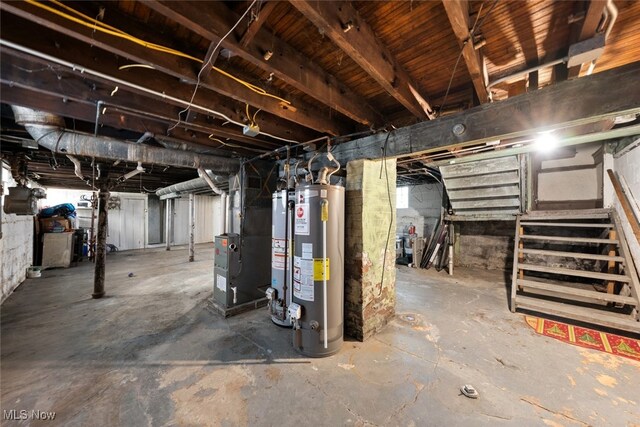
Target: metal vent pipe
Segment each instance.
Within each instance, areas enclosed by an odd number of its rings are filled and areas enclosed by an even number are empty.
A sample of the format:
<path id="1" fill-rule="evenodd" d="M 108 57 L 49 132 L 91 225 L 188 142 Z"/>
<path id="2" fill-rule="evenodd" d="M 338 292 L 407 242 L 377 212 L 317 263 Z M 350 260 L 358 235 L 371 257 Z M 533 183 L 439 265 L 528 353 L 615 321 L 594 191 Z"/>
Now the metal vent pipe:
<path id="1" fill-rule="evenodd" d="M 58 116 L 24 107 L 12 106 L 16 123 L 23 125 L 35 141 L 40 145 L 54 152 L 68 155 L 83 156 L 148 164 L 156 164 L 197 169 L 202 168 L 211 170 L 215 173 L 224 174 L 233 174 L 238 172 L 240 165 L 238 160 L 234 159 L 163 148 L 152 147 L 140 144 L 132 144 L 116 139 L 91 135 L 74 131 L 66 130 L 64 120 Z"/>
<path id="2" fill-rule="evenodd" d="M 187 193 L 205 190 L 209 189 L 209 186 L 204 179 L 200 178 L 196 178 L 191 180 L 186 181 L 172 185 L 158 189 L 155 193 L 158 196 L 162 196 L 167 195 L 173 193 Z"/>

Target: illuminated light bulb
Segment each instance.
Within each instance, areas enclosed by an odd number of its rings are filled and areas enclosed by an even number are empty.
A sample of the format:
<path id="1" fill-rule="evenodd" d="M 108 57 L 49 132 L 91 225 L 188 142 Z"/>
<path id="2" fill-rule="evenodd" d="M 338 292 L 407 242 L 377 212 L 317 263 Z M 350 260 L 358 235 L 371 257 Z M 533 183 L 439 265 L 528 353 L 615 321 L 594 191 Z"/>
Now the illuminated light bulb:
<path id="1" fill-rule="evenodd" d="M 548 152 L 554 149 L 557 145 L 559 141 L 557 136 L 553 135 L 551 130 L 550 132 L 545 132 L 541 133 L 535 138 L 534 143 L 534 147 L 539 151 L 544 152 Z"/>

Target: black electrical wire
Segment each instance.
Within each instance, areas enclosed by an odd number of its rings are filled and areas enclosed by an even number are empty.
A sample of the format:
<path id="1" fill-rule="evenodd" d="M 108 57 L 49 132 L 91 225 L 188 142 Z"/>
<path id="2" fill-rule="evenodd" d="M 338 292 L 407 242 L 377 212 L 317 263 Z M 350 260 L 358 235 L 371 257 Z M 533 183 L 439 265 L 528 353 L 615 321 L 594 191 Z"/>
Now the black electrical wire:
<path id="1" fill-rule="evenodd" d="M 438 116 L 440 116 L 445 105 L 451 86 L 455 73 L 464 50 L 464 48 L 469 41 L 473 42 L 473 38 L 476 32 L 481 26 L 497 4 L 499 0 L 495 0 L 487 12 L 481 20 L 479 20 L 483 5 L 481 5 L 477 15 L 476 20 L 469 34 L 469 37 L 465 40 L 464 40 L 452 72 L 444 98 L 442 103 L 438 112 Z"/>
<path id="2" fill-rule="evenodd" d="M 382 176 L 382 167 L 384 167 L 385 176 L 386 180 L 386 185 L 389 205 L 390 211 L 390 217 L 387 237 L 385 246 L 384 251 L 382 269 L 381 277 L 380 290 L 378 296 L 379 298 L 382 294 L 387 254 L 390 237 L 393 224 L 394 208 L 391 197 L 391 194 L 389 186 L 389 182 L 387 166 L 386 162 L 387 160 L 386 155 L 388 142 L 392 131 L 390 131 L 386 136 L 384 144 L 382 148 L 383 154 L 383 165 L 381 165 L 380 178 L 381 180 Z"/>

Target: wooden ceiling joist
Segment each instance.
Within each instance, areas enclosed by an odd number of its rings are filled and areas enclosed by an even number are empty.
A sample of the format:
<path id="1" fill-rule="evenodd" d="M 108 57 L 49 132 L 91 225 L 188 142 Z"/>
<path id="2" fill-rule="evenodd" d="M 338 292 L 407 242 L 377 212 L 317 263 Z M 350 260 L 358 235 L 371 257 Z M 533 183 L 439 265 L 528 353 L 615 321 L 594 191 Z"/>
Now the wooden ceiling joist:
<path id="1" fill-rule="evenodd" d="M 79 99 L 65 99 L 56 94 L 24 87 L 1 80 L 0 85 L 3 102 L 45 111 L 71 119 L 91 123 L 95 120 L 95 106 L 89 102 Z M 100 116 L 100 124 L 115 129 L 125 129 L 140 133 L 150 132 L 156 135 L 164 135 L 166 131 L 166 126 L 152 120 L 145 120 L 138 117 L 124 116 L 110 113 Z M 195 132 L 180 127 L 173 130 L 170 137 L 178 141 L 198 144 L 202 146 L 208 146 L 212 148 L 212 154 L 218 155 L 229 152 L 223 146 L 209 139 L 206 134 Z M 240 153 L 250 155 L 254 152 L 238 149 Z"/>
<path id="2" fill-rule="evenodd" d="M 329 1 L 295 0 L 290 3 L 304 15 L 373 78 L 392 96 L 413 114 L 422 119 L 435 119 L 435 114 L 430 104 L 421 94 L 418 85 L 398 62 L 388 48 L 382 44 L 370 26 L 364 21 L 351 3 L 342 1 Z"/>
<path id="3" fill-rule="evenodd" d="M 1 2 L 0 10 L 13 14 L 62 34 L 69 36 L 88 44 L 127 59 L 137 64 L 144 64 L 190 85 L 195 84 L 198 70 L 201 65 L 191 60 L 152 50 L 124 39 L 105 34 L 49 13 L 26 2 Z M 298 100 L 292 100 L 296 108 L 288 108 L 279 101 L 271 97 L 263 96 L 218 73 L 212 73 L 201 82 L 201 87 L 264 111 L 309 128 L 334 135 L 349 133 L 352 129 L 331 118 L 326 116 L 312 106 L 305 104 Z M 118 26 L 126 32 L 128 25 L 124 22 L 118 22 Z M 3 34 L 11 35 L 14 31 L 7 31 L 3 22 Z"/>
<path id="4" fill-rule="evenodd" d="M 4 61 L 0 66 L 0 73 L 2 81 L 9 85 L 29 88 L 39 93 L 45 93 L 67 100 L 82 101 L 86 106 L 88 116 L 95 115 L 95 107 L 98 101 L 103 101 L 107 110 L 117 107 L 125 112 L 124 117 L 134 114 L 145 117 L 149 120 L 164 123 L 164 129 L 160 135 L 166 135 L 169 128 L 176 122 L 180 108 L 165 103 L 155 102 L 151 99 L 142 95 L 128 91 L 124 88 L 119 90 L 111 97 L 113 86 L 96 80 L 90 80 L 59 69 L 53 71 L 47 70 L 45 61 L 40 60 L 26 59 L 19 54 L 9 50 L 4 50 L 5 58 L 11 58 L 11 65 Z M 197 116 L 191 122 L 183 122 L 181 127 L 186 127 L 196 130 L 201 133 L 210 134 L 220 139 L 229 139 L 237 145 L 241 144 L 250 147 L 259 147 L 269 149 L 277 148 L 281 145 L 272 141 L 244 136 L 239 128 L 230 128 L 224 127 L 212 120 L 206 120 L 205 114 Z M 37 73 L 26 73 L 22 70 L 38 69 L 45 70 Z M 121 127 L 127 129 L 126 125 L 123 121 Z"/>
<path id="5" fill-rule="evenodd" d="M 3 37 L 8 41 L 19 43 L 30 49 L 78 65 L 78 74 L 83 67 L 99 71 L 104 75 L 127 81 L 136 87 L 143 87 L 167 96 L 159 96 L 155 98 L 156 102 L 164 102 L 184 108 L 186 104 L 176 102 L 172 98 L 189 101 L 193 93 L 193 89 L 191 85 L 180 84 L 174 77 L 152 70 L 142 69 L 122 70 L 118 69 L 122 62 L 114 55 L 109 55 L 99 49 L 93 48 L 85 43 L 42 27 L 36 29 L 42 38 L 38 40 L 27 35 L 35 29 L 28 26 L 22 19 L 2 19 Z M 198 105 L 215 110 L 238 122 L 243 122 L 245 118 L 245 110 L 244 106 L 205 88 L 198 91 L 194 99 L 194 105 Z M 317 137 L 317 133 L 312 132 L 305 128 L 265 115 L 261 115 L 258 120 L 261 130 L 271 134 L 296 140 L 303 141 Z M 132 87 L 131 91 L 147 96 L 151 96 L 146 92 Z M 49 43 L 44 43 L 40 40 L 56 41 Z"/>
<path id="6" fill-rule="evenodd" d="M 592 0 L 588 2 L 578 2 L 577 5 L 581 7 L 587 7 L 584 11 L 584 17 L 580 22 L 579 30 L 575 31 L 571 38 L 572 43 L 583 41 L 588 39 L 596 35 L 598 27 L 603 15 L 603 12 L 607 2 L 606 0 Z M 575 66 L 568 69 L 568 78 L 573 78 L 578 77 L 581 70 L 581 66 Z"/>
<path id="7" fill-rule="evenodd" d="M 242 35 L 232 34 L 222 41 L 222 46 L 267 72 L 273 73 L 276 77 L 333 109 L 360 123 L 371 126 L 381 124 L 383 120 L 379 113 L 362 98 L 349 89 L 330 74 L 262 26 L 256 32 L 251 43 L 244 48 L 241 44 Z M 175 21 L 208 40 L 218 41 L 240 17 L 222 2 L 176 1 L 164 1 L 151 0 L 144 4 L 159 13 Z M 272 56 L 264 55 L 268 52 L 272 52 Z"/>
<path id="8" fill-rule="evenodd" d="M 253 40 L 259 30 L 260 30 L 270 14 L 271 14 L 277 5 L 277 1 L 273 0 L 274 1 L 267 1 L 260 9 L 254 19 L 250 24 L 242 36 L 239 43 L 242 47 L 246 49 Z"/>
<path id="9" fill-rule="evenodd" d="M 474 48 L 473 41 L 470 36 L 470 31 L 471 27 L 469 17 L 469 9 L 467 0 L 446 0 L 442 2 L 454 33 L 459 45 L 462 50 L 462 54 L 477 95 L 481 103 L 488 102 L 489 98 L 485 83 L 483 60 L 480 52 Z"/>

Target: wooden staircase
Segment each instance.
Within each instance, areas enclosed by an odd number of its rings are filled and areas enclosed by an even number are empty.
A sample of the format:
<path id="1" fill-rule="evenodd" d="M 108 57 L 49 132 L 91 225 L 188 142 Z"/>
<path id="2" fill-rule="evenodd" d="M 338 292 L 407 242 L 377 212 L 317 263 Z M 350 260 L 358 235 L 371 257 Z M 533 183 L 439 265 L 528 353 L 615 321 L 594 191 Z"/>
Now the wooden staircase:
<path id="1" fill-rule="evenodd" d="M 619 221 L 615 212 L 603 209 L 569 211 L 535 211 L 517 217 L 510 307 L 512 312 L 521 309 L 538 312 L 627 331 L 640 333 L 639 311 L 640 307 L 640 286 L 637 273 L 633 264 L 627 243 L 619 225 Z"/>

